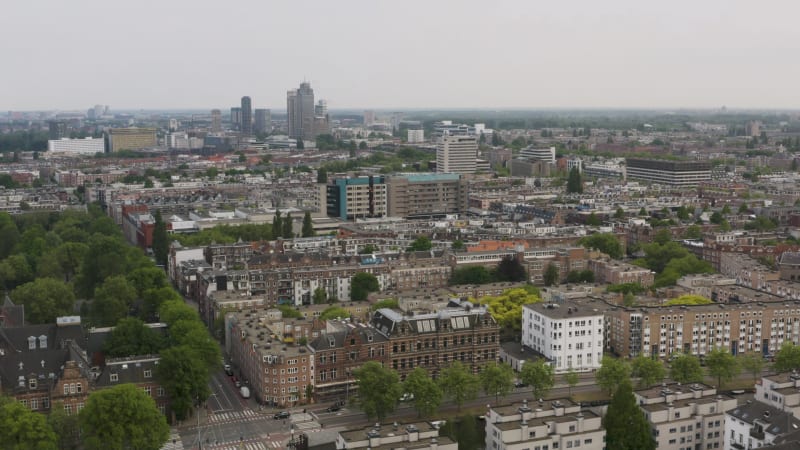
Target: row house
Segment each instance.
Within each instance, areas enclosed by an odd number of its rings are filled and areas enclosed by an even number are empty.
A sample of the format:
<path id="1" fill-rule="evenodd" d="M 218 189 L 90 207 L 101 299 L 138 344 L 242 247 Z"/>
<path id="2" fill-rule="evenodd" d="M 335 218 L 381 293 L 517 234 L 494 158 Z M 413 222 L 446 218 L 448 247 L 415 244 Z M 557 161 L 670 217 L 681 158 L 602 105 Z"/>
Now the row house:
<path id="1" fill-rule="evenodd" d="M 80 347 L 86 340 L 79 317 L 59 317 L 55 324 L 30 325 L 0 328 L 0 384 L 2 394 L 14 399 L 33 411 L 49 412 L 56 403 L 62 404 L 67 414 L 78 413 L 84 406 L 90 390 L 89 364 L 85 351 Z"/>
<path id="2" fill-rule="evenodd" d="M 720 273 L 729 277 L 735 278 L 738 285 L 749 287 L 755 289 L 764 289 L 769 283 L 780 279 L 779 273 L 772 271 L 753 258 L 744 254 L 736 253 L 722 253 L 720 257 Z"/>
<path id="3" fill-rule="evenodd" d="M 495 364 L 499 350 L 499 325 L 484 306 L 469 308 L 467 304 L 464 308 L 446 308 L 435 313 L 406 316 L 390 309 L 383 308 L 375 312 L 370 323 L 378 332 L 388 339 L 387 365 L 398 372 L 402 379 L 417 367 L 425 368 L 431 377 L 436 378 L 440 370 L 449 366 L 451 362 L 459 361 L 473 373 L 477 373 L 488 364 Z"/>
<path id="4" fill-rule="evenodd" d="M 725 412 L 737 406 L 737 400 L 730 396 L 717 393 L 716 388 L 700 383 L 681 385 L 676 382 L 634 391 L 638 406 L 643 412 L 651 428 L 652 436 L 657 443 L 656 447 L 660 450 L 710 449 L 722 449 L 725 438 Z"/>
<path id="5" fill-rule="evenodd" d="M 218 270 L 233 269 L 239 267 L 244 268 L 246 263 L 253 255 L 252 244 L 240 241 L 233 244 L 212 244 L 205 248 L 204 253 L 205 259 L 214 269 Z"/>
<path id="6" fill-rule="evenodd" d="M 169 417 L 170 411 L 170 402 L 165 388 L 158 382 L 156 374 L 160 357 L 156 355 L 142 355 L 120 358 L 107 358 L 103 367 L 99 370 L 92 369 L 92 389 L 99 389 L 110 388 L 122 384 L 133 384 L 154 400 L 156 406 L 161 413 Z"/>
<path id="7" fill-rule="evenodd" d="M 784 342 L 800 343 L 800 301 L 785 301 L 717 304 L 671 307 L 610 308 L 606 311 L 607 343 L 608 349 L 620 356 L 627 357 L 645 356 L 666 358 L 675 353 L 704 355 L 714 348 L 723 348 L 733 354 L 749 352 L 761 353 L 765 355 L 776 353 Z"/>
<path id="8" fill-rule="evenodd" d="M 327 320 L 327 326 L 328 330 L 312 341 L 309 345 L 315 355 L 316 365 L 314 389 L 315 400 L 319 402 L 334 402 L 347 404 L 352 395 L 357 391 L 356 381 L 352 374 L 353 370 L 360 368 L 365 362 L 376 361 L 383 365 L 387 364 L 388 348 L 388 339 L 373 328 L 366 325 L 349 320 Z"/>
<path id="9" fill-rule="evenodd" d="M 654 273 L 648 269 L 607 258 L 594 259 L 596 258 L 589 258 L 587 262 L 587 268 L 595 274 L 595 282 L 613 284 L 638 283 L 646 288 L 652 286 L 654 279 Z"/>
<path id="10" fill-rule="evenodd" d="M 238 368 L 244 380 L 249 382 L 253 396 L 260 404 L 287 407 L 310 401 L 313 390 L 315 367 L 315 357 L 307 346 L 283 342 L 269 325 L 266 315 L 259 315 L 246 312 L 232 312 L 225 315 L 226 350 L 232 364 Z"/>
<path id="11" fill-rule="evenodd" d="M 797 417 L 800 412 L 800 374 L 794 371 L 766 375 L 762 376 L 760 381 L 755 386 L 755 400 L 787 412 Z"/>
<path id="12" fill-rule="evenodd" d="M 591 410 L 566 398 L 560 398 L 545 401 L 541 400 L 530 405 L 527 400 L 509 405 L 490 407 L 486 415 L 485 436 L 485 448 L 500 450 L 535 449 L 544 450 L 557 450 L 571 448 L 580 448 L 584 450 L 605 450 L 605 431 L 602 425 L 602 418 Z"/>

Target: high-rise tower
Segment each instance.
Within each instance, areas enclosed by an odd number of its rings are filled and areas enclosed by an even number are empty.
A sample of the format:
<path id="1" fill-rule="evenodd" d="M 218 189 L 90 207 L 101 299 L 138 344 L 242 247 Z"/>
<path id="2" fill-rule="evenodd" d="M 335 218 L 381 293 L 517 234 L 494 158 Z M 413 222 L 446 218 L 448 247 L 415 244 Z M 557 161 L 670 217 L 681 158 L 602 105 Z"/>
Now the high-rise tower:
<path id="1" fill-rule="evenodd" d="M 252 104 L 250 96 L 245 96 L 241 98 L 241 131 L 243 135 L 252 135 Z"/>
<path id="2" fill-rule="evenodd" d="M 211 109 L 211 129 L 210 131 L 214 133 L 218 133 L 222 131 L 222 127 L 221 112 L 219 109 Z"/>
<path id="3" fill-rule="evenodd" d="M 255 109 L 254 114 L 255 119 L 253 129 L 257 133 L 262 134 L 271 132 L 271 111 L 268 109 Z"/>
<path id="4" fill-rule="evenodd" d="M 287 92 L 287 110 L 288 132 L 290 138 L 297 139 L 312 140 L 315 138 L 314 129 L 315 105 L 314 100 L 314 93 L 308 82 L 303 82 L 298 89 Z"/>

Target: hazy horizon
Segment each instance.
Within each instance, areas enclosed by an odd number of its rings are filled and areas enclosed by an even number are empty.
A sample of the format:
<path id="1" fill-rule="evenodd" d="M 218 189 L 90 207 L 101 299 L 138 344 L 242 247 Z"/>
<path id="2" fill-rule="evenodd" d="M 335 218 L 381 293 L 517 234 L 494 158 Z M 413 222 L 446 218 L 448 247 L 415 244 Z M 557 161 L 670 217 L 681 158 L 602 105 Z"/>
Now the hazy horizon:
<path id="1" fill-rule="evenodd" d="M 286 109 L 286 91 L 310 80 L 317 99 L 326 99 L 331 110 L 582 110 L 714 110 L 726 105 L 731 110 L 792 110 L 800 108 L 800 91 L 796 88 L 800 65 L 794 58 L 798 45 L 795 20 L 800 4 L 788 1 L 753 2 L 712 0 L 700 2 L 679 1 L 656 3 L 623 0 L 558 2 L 409 1 L 398 3 L 356 1 L 324 2 L 253 1 L 211 2 L 207 0 L 142 1 L 119 4 L 91 0 L 15 2 L 0 15 L 0 38 L 4 44 L 4 70 L 0 75 L 0 107 L 9 110 L 84 110 L 95 104 L 111 105 L 112 110 L 201 110 L 237 106 L 242 95 L 252 96 L 254 108 Z"/>

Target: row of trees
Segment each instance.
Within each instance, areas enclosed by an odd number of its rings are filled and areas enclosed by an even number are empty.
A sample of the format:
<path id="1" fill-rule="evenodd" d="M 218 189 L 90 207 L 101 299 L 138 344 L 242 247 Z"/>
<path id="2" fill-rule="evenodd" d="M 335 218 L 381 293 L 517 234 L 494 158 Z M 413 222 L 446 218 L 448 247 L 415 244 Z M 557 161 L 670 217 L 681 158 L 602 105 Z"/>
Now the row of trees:
<path id="1" fill-rule="evenodd" d="M 483 284 L 506 281 L 519 282 L 527 280 L 527 273 L 524 267 L 517 259 L 511 258 L 505 258 L 498 263 L 495 269 L 490 270 L 482 266 L 471 266 L 458 268 L 453 271 L 449 282 L 451 285 L 468 284 Z"/>
<path id="2" fill-rule="evenodd" d="M 3 448 L 47 450 L 77 448 L 80 430 L 81 447 L 90 450 L 117 448 L 158 449 L 168 440 L 170 431 L 165 416 L 159 412 L 154 399 L 132 384 L 124 384 L 94 392 L 89 396 L 85 408 L 77 415 L 66 415 L 62 403 L 54 404 L 48 416 L 32 411 L 12 399 L 0 397 L 0 438 Z"/>

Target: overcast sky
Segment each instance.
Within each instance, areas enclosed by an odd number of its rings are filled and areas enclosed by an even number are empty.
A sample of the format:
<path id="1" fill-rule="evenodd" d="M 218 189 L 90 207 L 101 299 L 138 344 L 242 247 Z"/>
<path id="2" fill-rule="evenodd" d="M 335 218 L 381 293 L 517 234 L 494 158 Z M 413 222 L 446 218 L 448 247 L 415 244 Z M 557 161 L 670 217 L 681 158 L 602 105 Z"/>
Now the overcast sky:
<path id="1" fill-rule="evenodd" d="M 148 108 L 230 108 L 244 95 L 251 95 L 254 106 L 285 110 L 286 91 L 305 79 L 311 82 L 317 98 L 327 99 L 330 108 L 438 108 L 659 107 L 800 108 L 800 0 L 674 0 L 589 0 L 461 1 L 235 0 L 33 0 L 7 2 L 0 13 L 0 110 L 85 109 L 97 103 L 111 105 L 112 109 Z"/>

